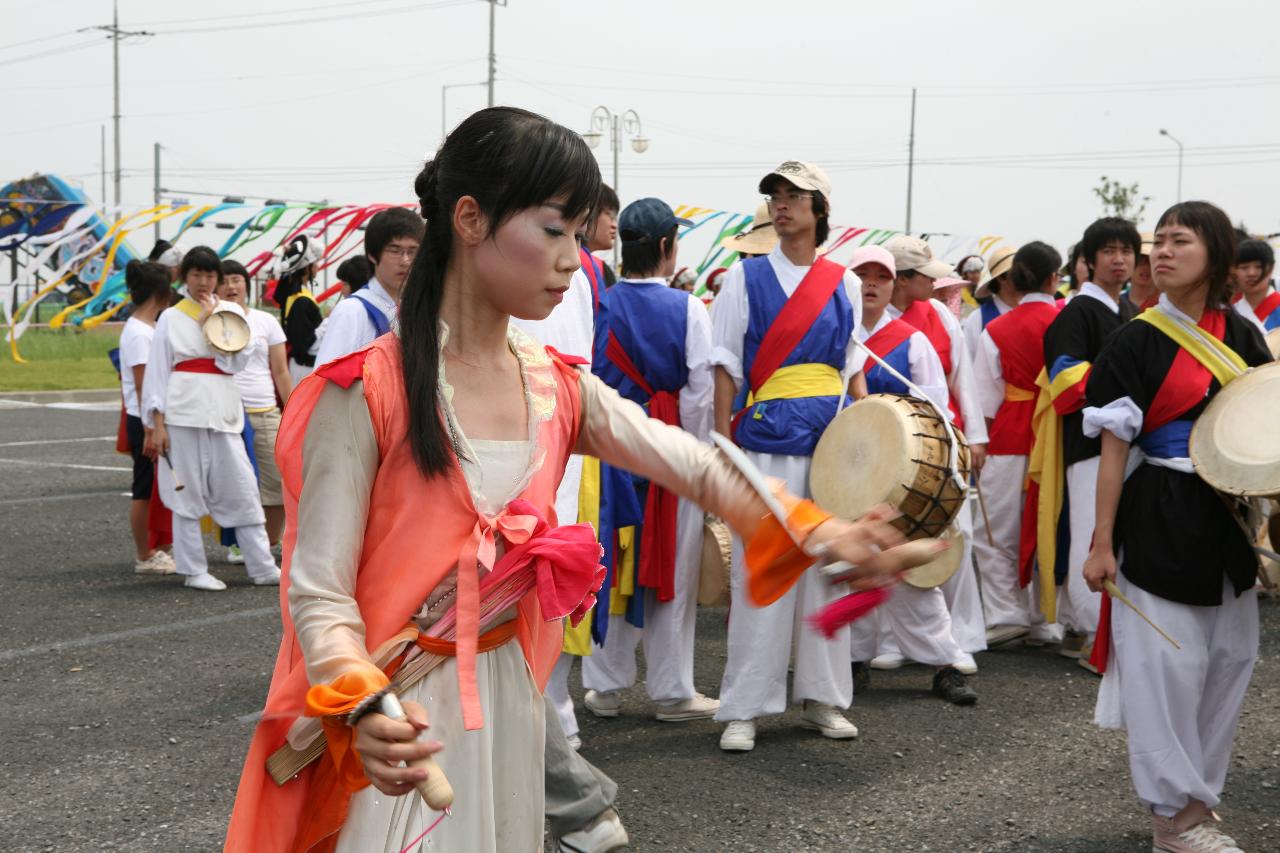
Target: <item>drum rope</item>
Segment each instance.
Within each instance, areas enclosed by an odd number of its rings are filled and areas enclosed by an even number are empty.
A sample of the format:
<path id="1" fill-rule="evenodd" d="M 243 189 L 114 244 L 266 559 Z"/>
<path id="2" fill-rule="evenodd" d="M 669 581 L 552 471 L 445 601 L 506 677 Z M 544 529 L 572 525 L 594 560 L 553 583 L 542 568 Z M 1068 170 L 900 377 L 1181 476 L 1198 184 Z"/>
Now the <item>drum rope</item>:
<path id="1" fill-rule="evenodd" d="M 959 466 L 959 444 L 954 429 L 945 414 L 920 388 L 855 337 L 852 341 L 881 367 L 906 386 L 916 398 L 930 406 L 937 412 L 947 435 L 951 447 L 949 470 L 951 476 L 958 488 L 967 494 L 968 488 L 967 479 L 961 474 Z M 838 412 L 843 410 L 848 393 L 842 393 Z"/>

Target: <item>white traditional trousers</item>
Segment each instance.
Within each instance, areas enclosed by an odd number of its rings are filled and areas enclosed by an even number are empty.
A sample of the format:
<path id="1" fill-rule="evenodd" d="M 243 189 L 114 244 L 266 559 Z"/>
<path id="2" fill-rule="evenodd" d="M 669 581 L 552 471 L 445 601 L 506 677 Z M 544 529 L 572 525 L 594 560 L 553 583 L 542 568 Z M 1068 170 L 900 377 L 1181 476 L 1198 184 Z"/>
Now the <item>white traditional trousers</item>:
<path id="1" fill-rule="evenodd" d="M 988 456 L 980 477 L 981 488 L 990 524 L 990 543 L 979 510 L 979 521 L 972 541 L 982 585 L 982 597 L 986 626 L 1009 625 L 1028 627 L 1038 621 L 1033 616 L 1032 586 L 1020 588 L 1018 578 L 1018 560 L 1023 498 L 1023 483 L 1028 461 L 1026 456 L 1006 455 Z"/>
<path id="2" fill-rule="evenodd" d="M 207 573 L 208 569 L 199 519 L 208 514 L 223 528 L 235 528 L 249 577 L 255 578 L 269 576 L 276 568 L 264 526 L 265 518 L 260 501 L 257 483 L 241 434 L 174 425 L 167 427 L 172 465 L 162 459 L 156 466 L 160 498 L 173 514 L 174 556 L 178 573 L 189 576 Z M 185 488 L 175 491 L 175 477 Z"/>
<path id="3" fill-rule="evenodd" d="M 658 602 L 655 590 L 645 589 L 644 629 L 637 628 L 619 614 L 610 617 L 604 646 L 592 648 L 592 654 L 582 659 L 583 688 L 602 692 L 613 692 L 631 687 L 637 679 L 636 646 L 643 642 L 646 665 L 646 688 L 648 696 L 658 704 L 673 704 L 694 696 L 693 664 L 698 582 L 700 567 L 704 512 L 697 504 L 682 498 L 678 501 L 674 597 L 670 602 Z M 596 606 L 608 606 L 606 601 Z"/>
<path id="4" fill-rule="evenodd" d="M 1112 647 L 1098 697 L 1094 721 L 1105 728 L 1127 728 L 1131 776 L 1140 802 L 1163 817 L 1172 817 L 1194 798 L 1211 808 L 1218 805 L 1228 769 L 1238 720 L 1258 652 L 1259 622 L 1256 590 L 1250 589 L 1238 597 L 1225 578 L 1220 606 L 1198 607 L 1171 602 L 1127 582 L 1121 570 L 1116 582 L 1121 591 L 1182 646 L 1176 650 L 1137 615 L 1116 601 L 1111 610 Z"/>
<path id="5" fill-rule="evenodd" d="M 1099 466 L 1099 456 L 1070 465 L 1066 468 L 1065 477 L 1068 499 L 1070 539 L 1067 572 L 1060 594 L 1059 604 L 1060 612 L 1058 621 L 1071 630 L 1087 634 L 1091 642 L 1097 627 L 1102 593 L 1091 592 L 1083 579 L 1083 567 L 1091 546 L 1095 520 L 1097 475 Z"/>
<path id="6" fill-rule="evenodd" d="M 894 648 L 906 658 L 921 663 L 936 666 L 949 666 L 958 662 L 963 653 L 952 634 L 952 625 L 941 588 L 919 589 L 904 583 L 894 586 L 890 599 L 873 613 L 854 622 L 850 627 L 852 660 L 866 662 L 880 652 L 879 638 L 882 631 L 894 639 Z"/>
<path id="7" fill-rule="evenodd" d="M 785 711 L 788 666 L 793 650 L 795 659 L 792 697 L 795 702 L 810 700 L 843 708 L 849 708 L 853 694 L 848 627 L 842 628 L 829 640 L 803 622 L 806 617 L 850 591 L 846 585 L 834 586 L 812 566 L 783 597 L 764 608 L 754 606 L 746 595 L 742 541 L 734 536 L 731 575 L 731 608 L 728 631 L 728 653 L 716 720 L 748 720 Z M 793 494 L 808 496 L 809 457 L 770 455 L 747 451 L 747 455 L 764 474 L 782 479 Z"/>
<path id="8" fill-rule="evenodd" d="M 962 651 L 971 654 L 987 649 L 984 618 L 973 554 L 974 525 L 973 514 L 976 510 L 974 497 L 965 501 L 958 514 L 955 523 L 965 540 L 960 567 L 956 572 L 941 588 L 950 616 L 953 637 Z"/>

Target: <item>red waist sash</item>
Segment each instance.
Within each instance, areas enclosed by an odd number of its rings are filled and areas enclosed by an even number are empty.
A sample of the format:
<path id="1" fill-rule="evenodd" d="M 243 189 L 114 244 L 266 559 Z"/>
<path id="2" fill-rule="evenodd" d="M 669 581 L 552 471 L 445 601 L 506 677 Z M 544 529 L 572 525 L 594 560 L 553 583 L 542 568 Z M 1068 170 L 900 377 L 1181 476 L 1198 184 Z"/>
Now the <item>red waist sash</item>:
<path id="1" fill-rule="evenodd" d="M 173 369 L 178 372 L 184 372 L 219 375 L 231 375 L 217 367 L 215 360 L 212 358 L 199 358 L 185 360 L 175 364 Z"/>

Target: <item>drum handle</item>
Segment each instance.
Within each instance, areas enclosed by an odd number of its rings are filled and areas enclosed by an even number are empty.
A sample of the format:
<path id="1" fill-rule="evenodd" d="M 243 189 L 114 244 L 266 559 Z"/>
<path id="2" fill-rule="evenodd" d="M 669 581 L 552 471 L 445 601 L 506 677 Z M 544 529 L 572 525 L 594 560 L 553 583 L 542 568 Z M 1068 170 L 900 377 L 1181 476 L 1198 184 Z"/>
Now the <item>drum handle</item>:
<path id="1" fill-rule="evenodd" d="M 855 337 L 852 341 L 880 366 L 905 385 L 916 398 L 930 406 L 938 413 L 952 448 L 958 448 L 959 443 L 946 412 L 942 410 L 916 385 L 875 353 L 864 343 Z M 958 465 L 959 452 L 951 452 L 950 473 L 956 485 L 967 493 L 968 483 L 960 473 Z M 839 410 L 842 411 L 847 393 L 842 392 Z"/>

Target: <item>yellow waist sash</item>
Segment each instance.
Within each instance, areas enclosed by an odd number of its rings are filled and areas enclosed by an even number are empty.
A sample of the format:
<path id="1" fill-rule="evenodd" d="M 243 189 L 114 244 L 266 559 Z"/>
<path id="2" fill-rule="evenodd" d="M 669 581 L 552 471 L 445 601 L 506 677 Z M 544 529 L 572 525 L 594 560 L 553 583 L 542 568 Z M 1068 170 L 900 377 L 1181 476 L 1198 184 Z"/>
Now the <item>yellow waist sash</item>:
<path id="1" fill-rule="evenodd" d="M 818 363 L 807 363 L 781 367 L 775 371 L 756 393 L 747 395 L 747 407 L 759 402 L 773 400 L 828 396 L 840 396 L 845 390 L 839 371 L 831 365 Z"/>
<path id="2" fill-rule="evenodd" d="M 1025 389 L 1006 382 L 1005 387 L 1004 400 L 1010 402 L 1019 402 L 1032 401 L 1036 399 L 1036 393 L 1030 390 Z"/>

